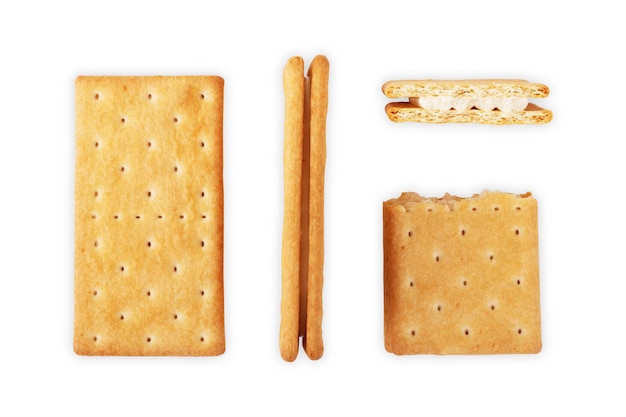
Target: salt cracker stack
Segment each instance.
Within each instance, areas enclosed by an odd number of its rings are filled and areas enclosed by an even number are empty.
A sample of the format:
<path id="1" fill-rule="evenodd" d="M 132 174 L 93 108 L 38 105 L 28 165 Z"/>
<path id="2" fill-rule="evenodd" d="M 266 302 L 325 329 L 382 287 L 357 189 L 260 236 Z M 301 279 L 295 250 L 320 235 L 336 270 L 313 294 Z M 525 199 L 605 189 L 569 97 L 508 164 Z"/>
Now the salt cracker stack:
<path id="1" fill-rule="evenodd" d="M 406 98 L 406 101 L 388 103 L 385 108 L 387 115 L 392 122 L 454 123 L 507 124 L 544 124 L 552 120 L 552 112 L 528 102 L 528 98 L 543 98 L 548 96 L 549 88 L 545 85 L 522 80 L 502 79 L 487 79 L 483 80 L 406 80 L 386 82 L 382 88 L 385 95 L 390 98 Z"/>
<path id="2" fill-rule="evenodd" d="M 316 56 L 312 62 L 305 78 L 303 58 L 291 57 L 284 68 L 283 78 L 285 101 L 284 144 L 284 218 L 282 242 L 282 283 L 281 316 L 279 343 L 282 358 L 287 361 L 294 361 L 299 351 L 299 337 L 303 337 L 303 347 L 309 358 L 318 359 L 323 355 L 322 322 L 322 306 L 324 239 L 324 181 L 326 150 L 326 118 L 328 103 L 329 62 L 325 56 Z"/>
<path id="3" fill-rule="evenodd" d="M 497 192 L 484 192 L 469 198 L 460 198 L 447 195 L 437 199 L 424 198 L 414 193 L 403 193 L 400 197 L 383 202 L 384 267 L 384 324 L 385 346 L 388 351 L 399 355 L 414 354 L 475 354 L 538 353 L 541 349 L 537 214 L 537 203 L 530 193 L 519 195 Z"/>
<path id="4" fill-rule="evenodd" d="M 215 76 L 156 77 L 77 77 L 76 84 L 75 270 L 75 308 L 74 351 L 82 355 L 220 355 L 225 349 L 223 298 L 223 196 L 222 163 L 223 78 Z"/>

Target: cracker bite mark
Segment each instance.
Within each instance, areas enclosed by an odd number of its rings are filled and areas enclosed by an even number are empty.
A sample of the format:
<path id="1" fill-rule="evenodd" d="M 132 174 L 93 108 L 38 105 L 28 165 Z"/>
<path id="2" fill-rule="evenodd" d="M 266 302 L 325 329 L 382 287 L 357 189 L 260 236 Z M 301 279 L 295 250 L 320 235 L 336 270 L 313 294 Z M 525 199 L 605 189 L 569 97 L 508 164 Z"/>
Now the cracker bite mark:
<path id="1" fill-rule="evenodd" d="M 283 77 L 285 96 L 284 191 L 284 218 L 283 231 L 280 351 L 284 360 L 293 361 L 297 357 L 299 340 L 302 336 L 304 350 L 311 359 L 318 359 L 323 355 L 322 322 L 324 196 L 324 181 L 326 150 L 326 119 L 328 99 L 328 60 L 323 56 L 316 56 L 312 62 L 305 78 L 303 60 L 299 57 L 292 57 L 285 66 Z"/>
<path id="2" fill-rule="evenodd" d="M 477 354 L 538 353 L 541 349 L 537 214 L 537 203 L 530 193 L 520 195 L 487 191 L 469 198 L 461 198 L 447 194 L 441 198 L 425 198 L 413 193 L 404 193 L 398 198 L 383 202 L 384 286 L 384 333 L 386 350 L 397 355 L 418 354 Z"/>
<path id="3" fill-rule="evenodd" d="M 164 355 L 209 356 L 222 354 L 225 349 L 223 295 L 223 137 L 223 79 L 217 76 L 151 77 L 78 77 L 76 81 L 75 272 L 74 351 L 82 355 Z"/>
<path id="4" fill-rule="evenodd" d="M 483 80 L 399 80 L 386 82 L 381 89 L 388 98 L 405 98 L 405 101 L 388 103 L 385 108 L 386 114 L 391 121 L 398 122 L 448 123 L 515 124 L 544 124 L 552 120 L 552 112 L 527 101 L 531 98 L 543 98 L 548 96 L 549 88 L 545 85 L 522 80 L 504 79 L 487 79 Z"/>

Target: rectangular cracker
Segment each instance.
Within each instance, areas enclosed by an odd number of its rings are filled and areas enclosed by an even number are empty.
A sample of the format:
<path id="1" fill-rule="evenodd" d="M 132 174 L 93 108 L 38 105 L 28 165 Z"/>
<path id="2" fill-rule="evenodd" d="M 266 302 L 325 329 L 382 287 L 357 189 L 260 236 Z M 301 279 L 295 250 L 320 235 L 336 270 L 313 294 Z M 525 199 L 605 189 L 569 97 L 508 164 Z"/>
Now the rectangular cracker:
<path id="1" fill-rule="evenodd" d="M 316 56 L 312 62 L 305 78 L 303 58 L 291 57 L 283 70 L 283 84 L 285 96 L 284 149 L 284 209 L 283 232 L 281 318 L 279 342 L 281 357 L 287 361 L 293 361 L 297 356 L 300 336 L 302 336 L 304 350 L 311 359 L 318 359 L 323 355 L 322 321 L 323 262 L 324 252 L 324 193 L 326 146 L 326 119 L 328 100 L 328 86 L 329 64 L 325 56 Z"/>
<path id="2" fill-rule="evenodd" d="M 75 270 L 75 302 L 74 351 L 81 355 L 219 355 L 225 351 L 223 294 L 223 191 L 222 168 L 223 79 L 216 76 L 152 77 L 77 77 L 76 84 Z"/>
<path id="3" fill-rule="evenodd" d="M 465 354 L 538 353 L 541 349 L 537 214 L 537 203 L 530 193 L 519 195 L 496 192 L 484 192 L 470 198 L 462 199 L 448 195 L 438 199 L 426 199 L 414 193 L 403 193 L 400 198 L 389 200 L 383 203 L 384 275 L 384 325 L 385 349 L 398 355 L 415 354 Z"/>

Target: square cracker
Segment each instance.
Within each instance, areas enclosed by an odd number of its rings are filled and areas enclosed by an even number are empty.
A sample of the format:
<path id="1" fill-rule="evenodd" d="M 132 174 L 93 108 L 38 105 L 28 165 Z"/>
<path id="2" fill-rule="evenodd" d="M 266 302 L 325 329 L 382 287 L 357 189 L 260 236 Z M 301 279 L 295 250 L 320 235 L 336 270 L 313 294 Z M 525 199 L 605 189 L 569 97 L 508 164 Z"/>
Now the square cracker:
<path id="1" fill-rule="evenodd" d="M 537 214 L 537 202 L 530 194 L 518 195 L 496 192 L 485 192 L 465 199 L 447 195 L 439 199 L 426 199 L 414 193 L 403 193 L 400 198 L 383 202 L 384 268 L 384 322 L 385 346 L 388 351 L 399 355 L 424 353 L 449 354 L 538 353 L 541 349 Z"/>
<path id="2" fill-rule="evenodd" d="M 81 77 L 76 78 L 75 266 L 75 305 L 74 350 L 79 355 L 219 355 L 225 351 L 223 300 L 223 194 L 222 163 L 223 79 L 217 76 L 151 77 Z"/>

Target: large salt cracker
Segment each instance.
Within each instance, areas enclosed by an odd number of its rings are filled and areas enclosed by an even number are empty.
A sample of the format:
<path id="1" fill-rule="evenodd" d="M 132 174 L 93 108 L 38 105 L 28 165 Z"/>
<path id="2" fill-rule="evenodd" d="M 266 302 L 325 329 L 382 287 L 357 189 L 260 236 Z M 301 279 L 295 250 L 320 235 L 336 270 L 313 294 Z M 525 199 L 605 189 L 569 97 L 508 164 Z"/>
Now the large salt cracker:
<path id="1" fill-rule="evenodd" d="M 485 192 L 465 200 L 446 195 L 443 199 L 425 199 L 414 193 L 404 193 L 400 198 L 387 201 L 383 204 L 384 264 L 384 320 L 385 346 L 388 351 L 399 355 L 424 353 L 445 354 L 538 353 L 541 349 L 537 215 L 537 202 L 530 194 L 518 195 L 495 192 Z"/>
<path id="2" fill-rule="evenodd" d="M 223 295 L 223 214 L 222 145 L 223 79 L 215 76 L 180 77 L 78 77 L 76 83 L 75 266 L 75 305 L 74 350 L 80 355 L 219 355 L 225 351 Z"/>
<path id="3" fill-rule="evenodd" d="M 395 80 L 386 82 L 382 88 L 384 94 L 390 98 L 401 98 L 442 96 L 460 98 L 474 97 L 478 98 L 495 97 L 513 97 L 544 98 L 549 95 L 549 87 L 543 84 L 530 82 L 525 80 L 505 79 L 485 79 L 481 80 Z M 507 124 L 544 124 L 550 122 L 553 116 L 551 111 L 530 103 L 523 111 L 483 111 L 476 109 L 471 109 L 459 111 L 453 109 L 447 110 L 427 110 L 414 105 L 406 101 L 388 103 L 385 107 L 385 111 L 389 119 L 394 122 L 451 123 L 472 123 L 502 125 Z"/>
<path id="4" fill-rule="evenodd" d="M 310 359 L 318 359 L 323 355 L 322 321 L 323 262 L 324 250 L 324 183 L 326 151 L 326 119 L 328 99 L 328 84 L 329 64 L 325 56 L 316 56 L 312 62 L 305 79 L 303 59 L 299 57 L 292 57 L 286 65 L 283 74 L 285 97 L 284 187 L 284 209 L 282 271 L 281 319 L 279 344 L 281 355 L 286 361 L 293 361 L 297 357 L 299 338 L 303 336 L 303 346 Z"/>
<path id="5" fill-rule="evenodd" d="M 417 122 L 438 124 L 445 123 L 472 123 L 497 125 L 518 124 L 544 124 L 552 121 L 552 112 L 542 108 L 530 102 L 525 110 L 504 112 L 495 110 L 491 111 L 483 111 L 476 109 L 471 109 L 463 111 L 449 110 L 427 110 L 413 105 L 408 102 L 394 102 L 388 103 L 385 107 L 385 111 L 389 119 L 394 122 Z"/>

